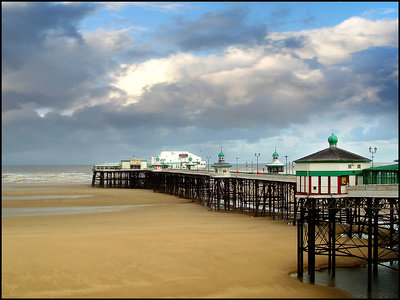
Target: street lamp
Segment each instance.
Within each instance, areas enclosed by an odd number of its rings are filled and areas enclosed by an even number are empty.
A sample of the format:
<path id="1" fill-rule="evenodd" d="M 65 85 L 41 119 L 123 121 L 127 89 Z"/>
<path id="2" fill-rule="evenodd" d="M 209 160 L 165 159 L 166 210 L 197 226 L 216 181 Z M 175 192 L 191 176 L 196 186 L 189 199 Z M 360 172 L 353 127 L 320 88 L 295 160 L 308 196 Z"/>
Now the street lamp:
<path id="1" fill-rule="evenodd" d="M 369 147 L 369 152 L 371 153 L 372 159 L 372 169 L 374 167 L 373 162 L 373 157 L 377 150 L 377 147 L 374 147 L 372 150 L 372 147 Z"/>
<path id="2" fill-rule="evenodd" d="M 256 154 L 258 153 L 255 153 L 255 157 L 257 158 L 257 175 L 258 173 L 258 159 L 260 155 L 260 153 Z"/>
<path id="3" fill-rule="evenodd" d="M 288 174 L 287 169 L 288 168 L 287 163 L 287 155 L 285 155 L 286 161 L 285 166 L 286 172 L 286 176 Z"/>
<path id="4" fill-rule="evenodd" d="M 236 157 L 237 167 L 237 173 L 238 171 L 238 157 Z"/>
<path id="5" fill-rule="evenodd" d="M 208 167 L 208 173 L 209 171 L 209 162 L 210 156 L 207 156 L 208 164 L 207 163 Z"/>
<path id="6" fill-rule="evenodd" d="M 246 174 L 248 170 L 248 163 L 246 161 Z"/>

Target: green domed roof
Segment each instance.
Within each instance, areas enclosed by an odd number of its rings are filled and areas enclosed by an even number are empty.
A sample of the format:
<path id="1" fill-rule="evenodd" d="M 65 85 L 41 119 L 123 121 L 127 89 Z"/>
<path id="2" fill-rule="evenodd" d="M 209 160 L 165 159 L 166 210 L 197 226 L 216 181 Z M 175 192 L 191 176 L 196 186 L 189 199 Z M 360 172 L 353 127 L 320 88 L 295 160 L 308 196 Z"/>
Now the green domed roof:
<path id="1" fill-rule="evenodd" d="M 275 151 L 273 154 L 274 159 L 275 157 L 278 158 L 279 156 L 279 154 Z"/>
<path id="2" fill-rule="evenodd" d="M 189 157 L 189 161 L 192 161 L 192 157 Z"/>
<path id="3" fill-rule="evenodd" d="M 221 146 L 221 151 L 218 156 L 220 158 L 225 157 L 225 155 L 222 151 L 222 147 Z"/>
<path id="4" fill-rule="evenodd" d="M 338 140 L 337 136 L 332 133 L 332 134 L 328 139 L 329 144 L 332 145 L 336 145 L 338 141 Z"/>

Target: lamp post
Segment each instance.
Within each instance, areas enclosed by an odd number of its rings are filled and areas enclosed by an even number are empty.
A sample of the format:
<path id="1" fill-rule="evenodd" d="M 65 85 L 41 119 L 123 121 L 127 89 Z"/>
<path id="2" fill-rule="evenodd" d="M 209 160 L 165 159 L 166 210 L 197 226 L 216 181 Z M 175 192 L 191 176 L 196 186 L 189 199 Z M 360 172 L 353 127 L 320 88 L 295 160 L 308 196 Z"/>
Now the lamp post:
<path id="1" fill-rule="evenodd" d="M 285 166 L 286 172 L 286 176 L 288 174 L 287 169 L 287 155 L 285 155 L 286 161 Z"/>
<path id="2" fill-rule="evenodd" d="M 237 173 L 238 171 L 238 157 L 236 157 L 237 169 Z"/>
<path id="3" fill-rule="evenodd" d="M 257 175 L 258 173 L 258 159 L 260 155 L 260 153 L 256 154 L 258 153 L 255 153 L 255 156 L 257 160 Z"/>
<path id="4" fill-rule="evenodd" d="M 248 170 L 248 163 L 246 161 L 246 174 Z"/>
<path id="5" fill-rule="evenodd" d="M 373 157 L 377 150 L 377 147 L 374 147 L 372 150 L 372 147 L 369 147 L 369 152 L 371 153 L 372 159 L 372 169 L 374 166 L 373 161 Z"/>
<path id="6" fill-rule="evenodd" d="M 209 162 L 210 156 L 207 156 L 208 164 L 207 163 L 208 169 L 208 173 L 209 171 Z"/>

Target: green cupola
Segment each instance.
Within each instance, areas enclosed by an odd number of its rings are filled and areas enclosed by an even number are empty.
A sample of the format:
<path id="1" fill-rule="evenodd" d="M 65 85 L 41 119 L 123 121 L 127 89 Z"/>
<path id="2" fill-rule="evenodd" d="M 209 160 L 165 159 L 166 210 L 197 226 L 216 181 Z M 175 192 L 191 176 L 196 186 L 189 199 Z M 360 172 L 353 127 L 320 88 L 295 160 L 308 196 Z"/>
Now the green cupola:
<path id="1" fill-rule="evenodd" d="M 273 154 L 273 159 L 275 159 L 279 158 L 279 154 L 277 152 L 275 147 L 275 152 Z"/>
<path id="2" fill-rule="evenodd" d="M 328 141 L 331 148 L 336 147 L 338 140 L 337 136 L 332 133 L 332 134 L 333 135 L 329 136 Z"/>
<path id="3" fill-rule="evenodd" d="M 222 151 L 222 147 L 221 146 L 221 151 L 218 156 L 220 158 L 225 157 L 225 155 Z"/>
<path id="4" fill-rule="evenodd" d="M 225 155 L 222 151 L 222 146 L 221 148 L 221 152 L 218 154 L 219 162 L 224 162 L 225 159 Z"/>

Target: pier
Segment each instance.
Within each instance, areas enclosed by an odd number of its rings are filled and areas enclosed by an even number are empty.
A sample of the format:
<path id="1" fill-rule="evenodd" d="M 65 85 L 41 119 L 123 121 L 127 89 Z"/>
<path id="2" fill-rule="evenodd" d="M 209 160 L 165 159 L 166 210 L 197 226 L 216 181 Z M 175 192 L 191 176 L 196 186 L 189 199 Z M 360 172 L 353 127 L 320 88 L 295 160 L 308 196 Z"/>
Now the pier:
<path id="1" fill-rule="evenodd" d="M 115 188 L 138 188 L 151 189 L 155 192 L 165 193 L 188 199 L 208 207 L 212 210 L 222 210 L 239 212 L 251 215 L 255 217 L 267 216 L 277 219 L 291 220 L 295 224 L 297 209 L 295 194 L 296 184 L 295 176 L 283 176 L 262 174 L 241 174 L 233 173 L 228 176 L 217 175 L 213 173 L 197 171 L 164 171 L 142 170 L 109 170 L 105 171 L 93 171 L 92 187 Z"/>
<path id="2" fill-rule="evenodd" d="M 349 187 L 348 195 L 339 198 L 329 197 L 297 197 L 299 216 L 297 222 L 298 260 L 298 266 L 297 276 L 302 279 L 304 270 L 303 259 L 306 251 L 308 264 L 307 269 L 310 283 L 315 283 L 315 255 L 321 255 L 328 256 L 328 269 L 331 279 L 335 278 L 336 257 L 356 257 L 367 264 L 367 294 L 371 296 L 373 280 L 377 280 L 378 270 L 378 265 L 396 270 L 398 274 L 397 280 L 393 283 L 399 294 L 400 282 L 399 264 L 398 266 L 400 242 L 399 217 L 398 184 L 394 185 L 370 185 Z"/>
<path id="3" fill-rule="evenodd" d="M 165 193 L 187 199 L 205 206 L 214 211 L 227 211 L 243 213 L 256 217 L 271 217 L 275 220 L 287 220 L 288 224 L 297 225 L 297 275 L 299 279 L 304 275 L 304 254 L 306 253 L 308 263 L 306 267 L 311 284 L 315 283 L 315 255 L 328 255 L 328 268 L 331 278 L 335 278 L 336 256 L 356 257 L 368 264 L 368 275 L 367 290 L 370 295 L 374 278 L 378 275 L 378 265 L 396 269 L 399 275 L 396 283 L 400 288 L 400 274 L 398 265 L 399 251 L 400 246 L 398 184 L 386 185 L 368 185 L 349 187 L 347 195 L 318 197 L 296 196 L 296 177 L 280 175 L 234 173 L 224 176 L 204 171 L 171 170 L 167 171 L 145 170 L 93 170 L 92 187 L 113 188 L 136 188 L 151 189 L 155 192 Z"/>

